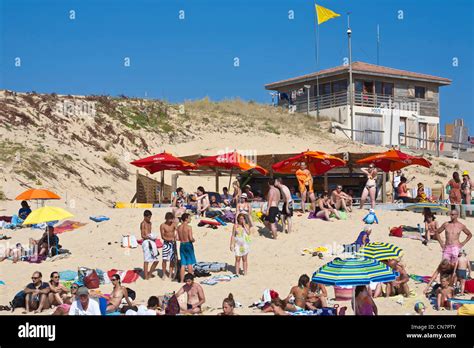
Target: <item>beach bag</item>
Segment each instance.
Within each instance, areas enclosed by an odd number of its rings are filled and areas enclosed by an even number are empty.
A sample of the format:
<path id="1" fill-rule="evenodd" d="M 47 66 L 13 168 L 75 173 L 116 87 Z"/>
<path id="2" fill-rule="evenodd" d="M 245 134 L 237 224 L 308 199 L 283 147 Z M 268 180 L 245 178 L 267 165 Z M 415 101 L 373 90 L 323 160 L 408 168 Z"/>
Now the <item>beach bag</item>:
<path id="1" fill-rule="evenodd" d="M 375 221 L 375 215 L 373 214 L 369 214 L 365 217 L 364 222 L 367 224 L 373 224 Z"/>
<path id="2" fill-rule="evenodd" d="M 84 285 L 89 289 L 95 289 L 99 288 L 100 284 L 100 280 L 98 275 L 96 271 L 94 270 L 89 270 L 84 277 L 83 280 Z"/>
<path id="3" fill-rule="evenodd" d="M 26 304 L 26 295 L 23 290 L 22 290 L 15 295 L 13 299 L 10 303 L 10 305 L 12 309 L 12 311 L 16 308 L 25 308 Z"/>
<path id="4" fill-rule="evenodd" d="M 400 225 L 399 227 L 394 227 L 390 229 L 390 233 L 389 234 L 390 236 L 399 237 L 403 237 L 403 229 Z"/>
<path id="5" fill-rule="evenodd" d="M 121 246 L 125 248 L 136 248 L 138 247 L 138 243 L 136 237 L 133 235 L 126 235 L 122 236 L 122 242 Z"/>
<path id="6" fill-rule="evenodd" d="M 232 211 L 228 210 L 227 209 L 224 213 L 224 220 L 228 222 L 234 222 L 235 220 L 235 215 Z"/>
<path id="7" fill-rule="evenodd" d="M 173 295 L 169 300 L 167 306 L 165 310 L 165 314 L 168 315 L 175 315 L 179 314 L 180 310 L 180 306 L 177 298 L 176 295 Z"/>

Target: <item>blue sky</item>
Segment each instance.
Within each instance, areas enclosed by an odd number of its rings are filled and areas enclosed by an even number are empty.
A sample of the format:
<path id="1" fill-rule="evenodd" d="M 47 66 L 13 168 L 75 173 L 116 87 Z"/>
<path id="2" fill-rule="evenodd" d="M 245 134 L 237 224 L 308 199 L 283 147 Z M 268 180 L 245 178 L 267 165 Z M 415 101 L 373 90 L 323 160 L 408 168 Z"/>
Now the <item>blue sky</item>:
<path id="1" fill-rule="evenodd" d="M 174 102 L 208 96 L 213 100 L 236 97 L 268 103 L 272 98 L 262 86 L 266 83 L 315 71 L 314 1 L 308 0 L 40 0 L 1 0 L 0 87 L 18 91 L 54 92 L 68 94 L 103 94 L 161 98 Z M 443 124 L 459 117 L 466 118 L 472 134 L 474 130 L 473 12 L 474 2 L 470 0 L 321 0 L 317 3 L 343 15 L 320 26 L 320 68 L 326 68 L 342 64 L 347 55 L 346 14 L 350 10 L 353 35 L 353 59 L 376 64 L 376 26 L 380 23 L 381 39 L 380 65 L 436 75 L 453 79 L 453 85 L 441 88 L 441 112 Z M 130 57 L 130 67 L 124 67 L 124 57 Z M 15 67 L 15 57 L 21 58 L 21 67 Z M 452 66 L 453 57 L 458 57 L 459 67 Z M 234 57 L 239 57 L 240 67 L 234 67 Z M 76 19 L 69 19 L 70 10 L 74 10 Z M 290 10 L 294 11 L 294 20 L 287 18 Z M 184 20 L 178 19 L 181 9 L 185 16 Z M 403 19 L 399 19 L 399 11 L 403 11 Z"/>

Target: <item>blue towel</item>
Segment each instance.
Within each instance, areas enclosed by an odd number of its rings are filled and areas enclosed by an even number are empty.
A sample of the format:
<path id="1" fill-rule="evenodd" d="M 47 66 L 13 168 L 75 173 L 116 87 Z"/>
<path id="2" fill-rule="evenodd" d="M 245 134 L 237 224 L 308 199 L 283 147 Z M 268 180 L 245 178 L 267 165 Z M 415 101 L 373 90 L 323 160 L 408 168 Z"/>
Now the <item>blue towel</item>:
<path id="1" fill-rule="evenodd" d="M 102 315 L 109 315 L 106 312 L 107 306 L 107 302 L 106 298 L 101 297 L 99 298 L 99 302 L 100 310 Z M 111 313 L 110 315 L 112 315 Z"/>
<path id="2" fill-rule="evenodd" d="M 0 285 L 5 285 L 5 282 L 4 281 L 0 281 Z"/>
<path id="3" fill-rule="evenodd" d="M 453 303 L 462 304 L 474 304 L 474 300 L 466 299 L 451 298 L 447 300 L 451 302 Z"/>
<path id="4" fill-rule="evenodd" d="M 107 221 L 111 219 L 107 217 L 102 215 L 103 216 L 91 216 L 90 219 L 91 220 L 95 222 L 98 222 Z"/>
<path id="5" fill-rule="evenodd" d="M 59 272 L 60 280 L 67 281 L 71 281 L 75 280 L 78 276 L 78 275 L 77 271 L 67 270 L 65 271 L 63 271 Z"/>

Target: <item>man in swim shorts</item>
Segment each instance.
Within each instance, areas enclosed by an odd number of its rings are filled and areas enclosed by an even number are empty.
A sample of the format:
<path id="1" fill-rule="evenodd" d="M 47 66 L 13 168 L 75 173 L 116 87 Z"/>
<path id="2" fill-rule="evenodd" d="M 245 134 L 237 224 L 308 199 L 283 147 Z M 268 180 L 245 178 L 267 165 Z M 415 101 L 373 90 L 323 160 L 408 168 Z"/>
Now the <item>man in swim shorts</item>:
<path id="1" fill-rule="evenodd" d="M 280 191 L 275 187 L 275 179 L 271 178 L 268 182 L 269 188 L 267 199 L 267 209 L 265 215 L 264 223 L 267 228 L 271 231 L 273 239 L 277 239 L 277 220 L 278 222 L 280 212 L 278 207 L 281 197 Z"/>
<path id="2" fill-rule="evenodd" d="M 186 293 L 187 295 L 187 310 L 183 311 L 183 313 L 188 314 L 197 314 L 202 312 L 201 306 L 205 303 L 205 297 L 203 289 L 200 284 L 194 282 L 194 276 L 191 274 L 187 274 L 184 278 L 185 283 L 181 289 L 175 294 L 177 298 Z"/>
<path id="3" fill-rule="evenodd" d="M 170 212 L 165 214 L 165 222 L 160 225 L 160 231 L 162 240 L 163 238 L 162 259 L 162 268 L 163 272 L 162 279 L 164 279 L 167 277 L 173 277 L 175 267 L 176 259 L 176 224 L 174 215 Z M 167 273 L 167 265 L 168 261 L 170 264 L 169 273 Z"/>
<path id="4" fill-rule="evenodd" d="M 50 304 L 48 298 L 50 292 L 50 288 L 48 283 L 42 281 L 42 273 L 37 271 L 33 273 L 31 278 L 32 282 L 25 287 L 24 292 L 26 296 L 25 301 L 25 310 L 24 314 L 34 310 L 34 313 L 39 313 L 46 309 L 50 309 Z"/>
<path id="5" fill-rule="evenodd" d="M 438 240 L 443 251 L 442 259 L 448 259 L 453 266 L 455 265 L 458 259 L 459 252 L 472 237 L 472 233 L 470 231 L 465 225 L 458 221 L 459 213 L 456 209 L 452 209 L 450 213 L 450 221 L 443 223 L 441 227 L 436 231 L 436 239 Z M 465 233 L 467 236 L 464 242 L 460 242 L 460 236 L 461 232 Z M 440 234 L 445 230 L 445 241 L 442 240 Z"/>
<path id="6" fill-rule="evenodd" d="M 144 279 L 147 280 L 154 277 L 153 273 L 156 269 L 158 265 L 159 259 L 158 260 L 159 253 L 156 246 L 156 236 L 152 232 L 152 227 L 151 218 L 152 214 L 150 210 L 145 210 L 144 215 L 144 219 L 140 225 L 141 234 L 142 240 L 143 238 L 142 246 L 144 258 Z M 152 263 L 150 270 L 148 268 L 149 263 Z"/>
<path id="7" fill-rule="evenodd" d="M 189 226 L 190 220 L 190 216 L 188 213 L 184 213 L 181 218 L 182 223 L 177 227 L 178 236 L 180 243 L 180 256 L 181 260 L 180 277 L 180 281 L 183 282 L 185 277 L 185 268 L 187 268 L 188 273 L 192 275 L 193 273 L 193 265 L 196 264 L 196 259 L 195 257 L 193 244 L 195 241 L 193 237 L 192 230 L 191 226 Z"/>
<path id="8" fill-rule="evenodd" d="M 314 193 L 313 182 L 313 178 L 311 172 L 307 168 L 306 162 L 302 162 L 299 169 L 295 173 L 298 181 L 298 185 L 301 196 L 302 211 L 305 213 L 305 205 L 308 194 L 311 202 L 311 211 L 314 211 L 316 207 L 315 204 L 316 199 Z"/>

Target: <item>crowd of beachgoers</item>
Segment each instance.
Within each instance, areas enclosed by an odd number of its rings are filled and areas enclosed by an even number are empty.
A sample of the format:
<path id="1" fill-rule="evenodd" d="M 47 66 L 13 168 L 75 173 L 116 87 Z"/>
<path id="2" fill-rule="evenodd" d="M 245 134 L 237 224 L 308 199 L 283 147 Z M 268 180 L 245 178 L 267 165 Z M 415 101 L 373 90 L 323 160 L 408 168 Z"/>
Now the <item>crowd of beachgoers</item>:
<path id="1" fill-rule="evenodd" d="M 363 219 L 364 226 L 353 242 L 344 245 L 344 252 L 354 256 L 371 242 L 372 225 L 379 223 L 376 211 L 376 189 L 377 168 L 371 165 L 361 170 L 368 178 L 356 207 L 354 192 L 338 184 L 333 191 L 315 195 L 312 175 L 304 162 L 296 173 L 298 186 L 289 188 L 281 177 L 268 179 L 268 192 L 264 198 L 249 185 L 242 187 L 237 179 L 232 185 L 232 195 L 226 187 L 221 194 L 210 194 L 200 185 L 194 193 L 186 194 L 181 187 L 174 193 L 171 206 L 159 228 L 159 233 L 154 232 L 152 210 L 145 210 L 140 226 L 141 246 L 143 253 L 143 280 L 155 278 L 160 260 L 162 278 L 180 282 L 184 285 L 175 293 L 169 296 L 150 296 L 146 305 L 137 306 L 134 302 L 137 294 L 123 283 L 120 274 L 110 276 L 112 289 L 109 295 L 98 295 L 91 290 L 86 277 L 66 285 L 62 283 L 59 272 L 52 272 L 48 282 L 38 270 L 31 275 L 31 282 L 6 306 L 1 306 L 0 311 L 24 306 L 24 313 L 37 313 L 52 309 L 53 315 L 131 315 L 196 314 L 202 313 L 206 298 L 204 289 L 195 279 L 197 258 L 195 253 L 192 220 L 199 219 L 199 226 L 232 225 L 228 247 L 235 256 L 234 275 L 243 278 L 253 269 L 250 260 L 252 239 L 257 226 L 262 226 L 258 231 L 267 230 L 269 238 L 277 239 L 280 232 L 292 234 L 294 214 L 328 222 L 338 219 L 347 219 L 355 209 L 369 209 Z M 420 215 L 425 223 L 419 238 L 425 245 L 432 242 L 439 243 L 442 254 L 440 263 L 426 282 L 425 295 L 435 299 L 435 309 L 453 309 L 453 298 L 463 298 L 466 294 L 465 284 L 470 279 L 471 265 L 464 247 L 472 237 L 470 230 L 459 220 L 460 204 L 470 204 L 473 184 L 467 172 L 460 177 L 456 171 L 447 185 L 449 192 L 448 221 L 438 225 L 436 213 L 426 206 Z M 307 313 L 334 313 L 326 285 L 312 280 L 310 276 L 302 274 L 286 296 L 280 296 L 275 290 L 267 289 L 258 303 L 252 304 L 264 312 L 285 315 Z M 379 261 L 396 273 L 396 278 L 388 282 L 371 282 L 367 285 L 354 285 L 351 306 L 356 315 L 380 315 L 374 299 L 378 297 L 413 296 L 408 284 L 410 277 L 399 256 Z M 5 250 L 0 261 L 20 262 L 26 258 L 46 258 L 60 254 L 61 246 L 53 225 L 46 225 L 44 235 L 38 240 L 31 239 L 27 251 L 20 243 Z M 435 199 L 426 195 L 422 182 L 417 184 L 417 196 L 410 197 L 409 181 L 400 170 L 395 172 L 385 191 L 389 201 L 408 203 L 434 203 Z M 222 315 L 234 315 L 237 305 L 232 293 L 222 301 Z M 27 201 L 23 201 L 14 222 L 21 224 L 32 211 Z M 422 315 L 426 307 L 422 302 L 415 305 L 415 312 Z M 337 315 L 344 315 L 346 307 L 336 309 Z M 184 306 L 177 300 L 185 295 Z M 255 202 L 262 202 L 256 212 Z"/>

